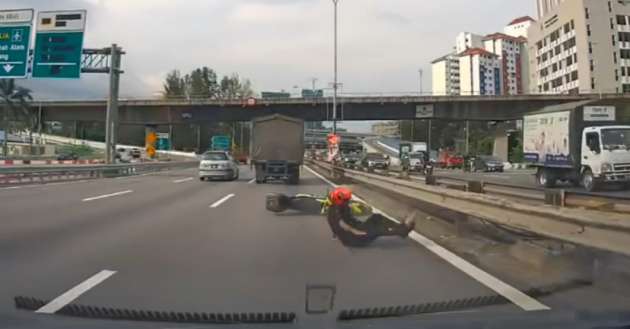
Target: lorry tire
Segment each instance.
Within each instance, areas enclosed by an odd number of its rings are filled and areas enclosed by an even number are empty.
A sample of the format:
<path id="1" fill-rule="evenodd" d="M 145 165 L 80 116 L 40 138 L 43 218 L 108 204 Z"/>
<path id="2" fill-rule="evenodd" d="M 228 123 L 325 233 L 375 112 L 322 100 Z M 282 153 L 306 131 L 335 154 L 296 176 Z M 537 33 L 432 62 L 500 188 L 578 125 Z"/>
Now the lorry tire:
<path id="1" fill-rule="evenodd" d="M 544 187 L 547 188 L 551 188 L 555 187 L 556 183 L 556 178 L 553 174 L 551 170 L 544 168 L 539 168 L 536 175 L 537 181 L 539 185 Z"/>
<path id="2" fill-rule="evenodd" d="M 595 178 L 590 169 L 586 169 L 582 175 L 582 184 L 586 191 L 591 192 L 596 191 L 598 188 L 598 184 Z"/>

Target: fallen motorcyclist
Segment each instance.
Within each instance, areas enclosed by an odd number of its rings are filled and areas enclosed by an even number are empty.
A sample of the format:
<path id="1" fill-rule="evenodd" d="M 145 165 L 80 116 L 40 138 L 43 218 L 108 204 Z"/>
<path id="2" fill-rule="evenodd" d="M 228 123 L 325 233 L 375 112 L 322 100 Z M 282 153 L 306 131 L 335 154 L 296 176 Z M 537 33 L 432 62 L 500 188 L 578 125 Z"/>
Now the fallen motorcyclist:
<path id="1" fill-rule="evenodd" d="M 379 237 L 390 236 L 407 237 L 414 228 L 415 224 L 413 220 L 415 213 L 401 224 L 393 222 L 382 215 L 373 213 L 371 207 L 364 203 L 354 200 L 351 192 L 348 188 L 339 187 L 330 192 L 327 197 L 320 197 L 312 195 L 298 195 L 290 197 L 280 194 L 272 194 L 267 197 L 267 209 L 276 212 L 280 212 L 290 209 L 300 209 L 319 207 L 321 212 L 327 216 L 327 220 L 334 236 L 340 240 L 345 246 L 359 247 L 368 245 Z M 357 216 L 368 217 L 364 220 L 360 220 Z"/>

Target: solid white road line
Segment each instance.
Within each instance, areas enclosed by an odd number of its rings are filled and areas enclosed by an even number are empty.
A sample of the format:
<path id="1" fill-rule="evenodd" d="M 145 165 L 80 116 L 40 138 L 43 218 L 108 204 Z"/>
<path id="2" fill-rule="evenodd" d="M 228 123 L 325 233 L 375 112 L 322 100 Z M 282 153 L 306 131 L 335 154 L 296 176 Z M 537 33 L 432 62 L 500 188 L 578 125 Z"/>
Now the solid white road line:
<path id="1" fill-rule="evenodd" d="M 56 312 L 80 296 L 84 293 L 102 282 L 117 272 L 117 271 L 103 270 L 84 281 L 61 295 L 40 308 L 35 313 L 41 313 L 52 314 Z"/>
<path id="2" fill-rule="evenodd" d="M 429 250 L 447 262 L 476 280 L 490 289 L 501 295 L 526 311 L 550 310 L 550 308 L 515 288 L 486 272 L 446 249 L 430 239 L 416 232 L 412 232 L 409 237 Z M 334 187 L 338 186 L 307 166 L 304 166 L 307 170 L 330 185 Z M 391 220 L 399 223 L 399 221 L 378 209 L 374 208 L 374 213 L 379 213 Z M 357 200 L 365 202 L 356 196 Z"/>
<path id="3" fill-rule="evenodd" d="M 131 190 L 127 190 L 125 191 L 124 191 L 108 194 L 98 196 L 82 199 L 82 202 L 87 202 L 102 199 L 111 197 L 118 196 L 134 192 Z"/>
<path id="4" fill-rule="evenodd" d="M 251 179 L 249 182 L 248 180 L 248 184 L 253 184 L 256 180 L 256 178 Z"/>
<path id="5" fill-rule="evenodd" d="M 173 183 L 177 183 L 176 184 L 185 182 L 193 180 L 193 177 L 189 177 L 187 178 L 176 180 L 174 180 Z"/>
<path id="6" fill-rule="evenodd" d="M 231 198 L 235 196 L 235 194 L 230 194 L 217 201 L 211 205 L 210 204 L 210 208 L 216 208 L 218 207 L 225 202 Z"/>

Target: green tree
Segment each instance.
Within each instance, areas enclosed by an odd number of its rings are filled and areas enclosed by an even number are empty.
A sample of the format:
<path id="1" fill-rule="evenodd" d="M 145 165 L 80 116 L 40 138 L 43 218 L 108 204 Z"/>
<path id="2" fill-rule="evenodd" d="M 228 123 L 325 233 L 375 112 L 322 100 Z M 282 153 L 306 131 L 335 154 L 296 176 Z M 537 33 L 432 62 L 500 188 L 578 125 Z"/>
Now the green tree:
<path id="1" fill-rule="evenodd" d="M 164 98 L 181 98 L 186 96 L 186 86 L 185 79 L 181 75 L 179 70 L 173 70 L 167 74 L 165 81 L 163 85 L 163 94 Z"/>
<path id="2" fill-rule="evenodd" d="M 242 80 L 237 73 L 233 73 L 230 77 L 224 76 L 220 84 L 220 97 L 223 99 L 240 99 L 250 97 L 254 95 L 254 94 L 250 80 L 246 79 Z"/>
<path id="3" fill-rule="evenodd" d="M 2 120 L 5 137 L 3 141 L 3 155 L 6 157 L 8 153 L 8 133 L 11 132 L 30 130 L 32 144 L 32 132 L 38 123 L 37 117 L 28 103 L 33 99 L 30 90 L 16 85 L 14 79 L 7 79 L 5 80 L 0 80 L 0 100 L 2 103 L 3 113 Z"/>
<path id="4" fill-rule="evenodd" d="M 211 69 L 207 67 L 203 67 L 194 70 L 189 74 L 184 77 L 186 92 L 189 98 L 204 99 L 208 98 L 213 99 L 218 98 L 219 90 L 219 86 L 217 82 L 217 74 Z"/>

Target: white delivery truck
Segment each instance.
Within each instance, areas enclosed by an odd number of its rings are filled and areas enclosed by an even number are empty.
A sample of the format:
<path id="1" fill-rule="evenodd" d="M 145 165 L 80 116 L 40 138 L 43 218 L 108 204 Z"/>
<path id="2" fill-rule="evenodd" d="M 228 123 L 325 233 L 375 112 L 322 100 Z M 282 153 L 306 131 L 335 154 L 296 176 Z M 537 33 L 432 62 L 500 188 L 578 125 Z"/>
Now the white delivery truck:
<path id="1" fill-rule="evenodd" d="M 412 145 L 411 153 L 426 152 L 428 151 L 427 147 L 427 143 L 423 142 L 413 142 Z"/>
<path id="2" fill-rule="evenodd" d="M 622 105 L 592 105 L 593 101 L 579 102 L 548 107 L 540 111 L 524 117 L 523 130 L 524 134 L 523 145 L 525 160 L 537 168 L 536 178 L 539 185 L 546 187 L 554 187 L 557 181 L 568 181 L 577 186 L 582 185 L 588 191 L 593 191 L 603 184 L 624 184 L 628 189 L 630 182 L 630 108 Z"/>

